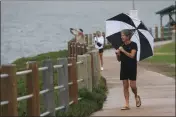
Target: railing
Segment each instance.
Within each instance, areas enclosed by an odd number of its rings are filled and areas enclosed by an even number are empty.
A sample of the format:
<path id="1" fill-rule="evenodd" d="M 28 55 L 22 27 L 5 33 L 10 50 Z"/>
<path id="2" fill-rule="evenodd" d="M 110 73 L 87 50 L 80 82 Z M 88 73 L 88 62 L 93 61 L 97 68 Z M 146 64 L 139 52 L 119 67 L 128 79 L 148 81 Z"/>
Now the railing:
<path id="1" fill-rule="evenodd" d="M 83 44 L 77 43 L 73 41 L 69 41 L 68 44 L 68 53 L 69 57 L 76 57 L 76 61 L 77 59 L 77 55 L 82 55 L 86 53 L 87 51 L 87 49 L 86 44 Z"/>
<path id="2" fill-rule="evenodd" d="M 93 87 L 94 87 L 99 83 L 100 73 L 100 64 L 99 60 L 98 51 L 94 49 L 93 36 L 92 34 L 85 34 L 85 43 L 81 44 L 76 42 L 72 39 L 68 44 L 68 54 L 69 54 L 68 58 L 60 58 L 57 60 L 57 64 L 53 65 L 52 60 L 48 59 L 43 61 L 42 67 L 38 67 L 37 62 L 33 61 L 27 62 L 26 69 L 25 71 L 16 71 L 16 65 L 12 64 L 6 65 L 2 65 L 0 69 L 1 77 L 0 82 L 1 80 L 1 85 L 0 89 L 1 93 L 0 98 L 0 116 L 18 116 L 18 110 L 19 102 L 26 100 L 27 102 L 26 112 L 27 116 L 55 116 L 57 111 L 62 109 L 67 110 L 69 105 L 77 103 L 81 98 L 78 97 L 78 90 L 84 87 L 91 91 Z M 17 77 L 22 76 L 26 79 L 26 84 L 25 88 L 27 89 L 27 94 L 18 97 L 17 92 Z M 54 99 L 54 90 L 58 90 L 59 95 L 58 99 L 59 105 L 57 108 Z M 42 94 L 44 101 L 43 109 L 44 107 L 46 110 L 45 112 L 41 112 L 40 107 L 40 97 Z M 54 86 L 54 70 L 56 70 L 58 75 L 58 85 Z M 39 78 L 40 79 L 39 73 L 42 73 L 43 86 L 41 91 L 40 88 Z M 105 37 L 105 33 L 102 33 L 104 37 Z"/>
<path id="3" fill-rule="evenodd" d="M 167 39 L 172 39 L 172 31 L 174 28 L 169 27 L 171 28 L 167 27 L 162 27 L 161 31 L 162 33 L 162 38 Z"/>
<path id="4" fill-rule="evenodd" d="M 149 28 L 149 29 L 151 33 L 155 39 L 154 41 L 167 40 L 171 40 L 172 38 L 172 31 L 175 29 L 172 27 L 168 28 L 170 27 L 162 27 L 158 28 L 156 25 L 155 28 Z"/>
<path id="5" fill-rule="evenodd" d="M 82 44 L 75 41 L 75 39 L 70 40 L 68 43 L 68 56 L 71 57 L 76 57 L 76 61 L 77 59 L 77 55 L 81 55 L 85 54 L 90 51 L 94 49 L 94 39 L 95 33 L 91 34 L 86 34 L 82 37 L 84 37 L 84 42 L 86 43 L 82 43 Z M 105 32 L 102 32 L 102 36 L 104 37 L 104 45 L 108 45 L 110 44 L 105 38 Z"/>
<path id="6" fill-rule="evenodd" d="M 99 65 L 98 52 L 94 50 L 94 51 L 87 53 L 89 54 L 79 55 L 77 56 L 78 62 L 75 57 L 63 58 L 58 59 L 56 65 L 53 65 L 52 60 L 48 59 L 43 62 L 43 67 L 38 68 L 36 61 L 28 62 L 26 66 L 27 70 L 23 71 L 16 72 L 16 65 L 12 64 L 8 65 L 2 65 L 0 70 L 1 72 L 1 108 L 0 115 L 5 116 L 18 116 L 18 110 L 17 112 L 18 102 L 23 100 L 27 100 L 27 116 L 49 116 L 47 115 L 55 116 L 56 112 L 57 111 L 62 109 L 67 110 L 70 105 L 78 102 L 81 98 L 78 97 L 78 89 L 85 87 L 91 91 L 94 86 L 98 84 L 98 79 L 100 78 L 100 74 Z M 26 76 L 26 84 L 27 94 L 21 97 L 17 97 L 17 76 Z M 40 95 L 43 95 L 44 103 L 44 107 L 48 111 L 41 113 L 40 110 Z M 59 106 L 55 108 L 54 95 L 54 91 L 58 89 L 59 95 L 58 99 L 59 101 Z M 40 91 L 39 84 L 39 72 L 42 72 L 43 90 Z M 58 86 L 54 86 L 54 70 L 56 70 L 58 74 Z"/>

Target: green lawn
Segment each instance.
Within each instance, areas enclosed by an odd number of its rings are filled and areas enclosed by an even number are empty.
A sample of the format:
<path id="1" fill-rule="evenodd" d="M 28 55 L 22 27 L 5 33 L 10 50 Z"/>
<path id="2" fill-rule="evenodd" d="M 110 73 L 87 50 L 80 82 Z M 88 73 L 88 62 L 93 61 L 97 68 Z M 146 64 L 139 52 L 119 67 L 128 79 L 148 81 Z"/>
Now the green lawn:
<path id="1" fill-rule="evenodd" d="M 158 47 L 154 49 L 154 52 L 165 53 L 175 53 L 175 43 L 174 42 L 164 45 Z"/>
<path id="2" fill-rule="evenodd" d="M 16 64 L 18 72 L 19 71 L 26 69 L 26 62 L 29 61 L 36 61 L 39 65 L 40 67 L 41 65 L 43 60 L 47 59 L 48 58 L 52 59 L 53 61 L 54 59 L 54 63 L 57 59 L 58 58 L 68 57 L 68 51 L 66 50 L 59 50 L 61 51 L 57 51 L 45 53 L 43 53 L 32 57 L 20 58 L 11 63 Z"/>
<path id="3" fill-rule="evenodd" d="M 152 57 L 147 59 L 145 59 L 149 62 L 163 63 L 174 64 L 175 62 L 175 55 L 156 55 Z"/>
<path id="4" fill-rule="evenodd" d="M 157 47 L 154 48 L 154 54 L 155 52 L 154 56 L 151 57 L 147 59 L 142 62 L 141 61 L 141 65 L 147 69 L 160 73 L 167 76 L 175 78 L 175 66 L 174 68 L 175 60 L 175 43 L 173 42 L 171 43 Z M 173 66 L 170 65 L 172 64 Z"/>
<path id="5" fill-rule="evenodd" d="M 175 63 L 175 43 L 174 42 L 164 45 L 154 48 L 154 53 L 163 53 L 163 55 L 157 55 L 157 54 L 145 60 L 145 61 L 159 63 L 176 64 Z M 165 54 L 166 53 L 168 54 Z"/>

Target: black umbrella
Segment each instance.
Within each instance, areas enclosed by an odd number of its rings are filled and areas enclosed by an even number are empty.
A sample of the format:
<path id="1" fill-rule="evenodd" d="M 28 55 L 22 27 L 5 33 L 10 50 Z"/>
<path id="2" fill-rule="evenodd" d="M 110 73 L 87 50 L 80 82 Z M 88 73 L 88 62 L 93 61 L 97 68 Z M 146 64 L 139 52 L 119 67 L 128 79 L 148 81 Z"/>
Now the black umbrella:
<path id="1" fill-rule="evenodd" d="M 115 16 L 107 20 L 106 21 L 106 37 L 107 39 L 112 45 L 115 49 L 120 48 L 118 47 L 122 45 L 121 32 L 121 31 L 125 29 L 129 29 L 133 31 L 134 32 L 132 37 L 131 40 L 136 43 L 138 47 L 137 56 L 137 60 L 140 61 L 151 56 L 153 56 L 153 49 L 154 39 L 153 37 L 142 21 L 131 17 L 132 16 L 130 16 L 126 14 L 122 13 L 120 14 Z"/>

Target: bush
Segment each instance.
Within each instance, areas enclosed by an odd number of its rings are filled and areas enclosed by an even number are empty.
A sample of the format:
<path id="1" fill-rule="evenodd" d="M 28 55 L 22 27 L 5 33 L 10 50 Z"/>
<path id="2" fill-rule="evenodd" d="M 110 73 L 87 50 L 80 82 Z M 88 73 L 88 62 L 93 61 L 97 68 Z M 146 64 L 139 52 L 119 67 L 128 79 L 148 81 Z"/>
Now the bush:
<path id="1" fill-rule="evenodd" d="M 106 97 L 107 91 L 106 83 L 104 81 L 106 80 L 102 77 L 101 76 L 100 82 L 98 86 L 93 88 L 92 92 L 91 93 L 88 89 L 84 88 L 79 90 L 79 97 L 83 98 L 76 104 L 71 105 L 68 110 L 69 111 L 58 111 L 56 115 L 59 116 L 71 116 L 69 117 L 76 116 L 87 117 L 91 115 L 92 113 L 97 111 L 101 109 L 102 109 L 104 101 L 105 101 L 107 96 Z"/>
<path id="2" fill-rule="evenodd" d="M 107 49 L 111 49 L 112 47 L 112 45 L 110 44 L 106 45 L 104 47 L 105 51 Z"/>

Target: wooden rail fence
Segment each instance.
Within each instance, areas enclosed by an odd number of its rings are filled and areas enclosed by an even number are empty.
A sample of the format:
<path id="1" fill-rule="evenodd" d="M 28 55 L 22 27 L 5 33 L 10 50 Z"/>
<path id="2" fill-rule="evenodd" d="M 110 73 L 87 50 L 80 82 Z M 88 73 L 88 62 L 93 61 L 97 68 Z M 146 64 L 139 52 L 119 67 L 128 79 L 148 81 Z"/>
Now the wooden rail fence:
<path id="1" fill-rule="evenodd" d="M 155 39 L 154 41 L 167 40 L 171 40 L 172 38 L 173 33 L 172 35 L 172 33 L 174 29 L 173 27 L 168 28 L 170 27 L 162 27 L 158 28 L 156 25 L 155 30 L 153 35 Z M 159 34 L 158 33 L 160 29 L 160 37 L 159 39 Z"/>
<path id="2" fill-rule="evenodd" d="M 0 82 L 1 80 L 1 85 L 0 89 L 1 93 L 0 98 L 1 103 L 0 110 L 0 116 L 18 116 L 18 102 L 23 100 L 27 100 L 27 106 L 26 112 L 27 116 L 50 116 L 48 115 L 55 116 L 57 110 L 63 110 L 67 111 L 67 110 L 71 104 L 77 103 L 81 98 L 78 97 L 78 89 L 85 87 L 86 88 L 91 91 L 93 87 L 94 87 L 99 83 L 100 75 L 100 65 L 98 57 L 98 51 L 96 50 L 86 51 L 87 45 L 83 44 L 79 44 L 71 43 L 77 45 L 70 48 L 71 44 L 67 46 L 69 51 L 70 56 L 67 58 L 57 58 L 57 64 L 53 66 L 53 61 L 50 59 L 44 60 L 42 67 L 38 67 L 37 61 L 31 61 L 27 62 L 25 71 L 17 71 L 16 64 L 2 65 L 0 69 L 1 77 Z M 26 80 L 27 95 L 21 97 L 17 97 L 17 77 L 22 75 L 25 76 Z M 59 106 L 57 108 L 54 101 L 54 91 L 58 91 L 59 96 L 58 98 L 59 102 Z M 40 108 L 40 96 L 43 95 L 44 103 L 45 112 L 41 112 Z M 58 86 L 54 86 L 54 70 L 57 70 L 58 78 Z M 39 75 L 40 72 L 42 72 L 42 76 L 43 84 L 42 90 L 40 92 Z M 76 46 L 76 49 L 71 49 Z"/>

